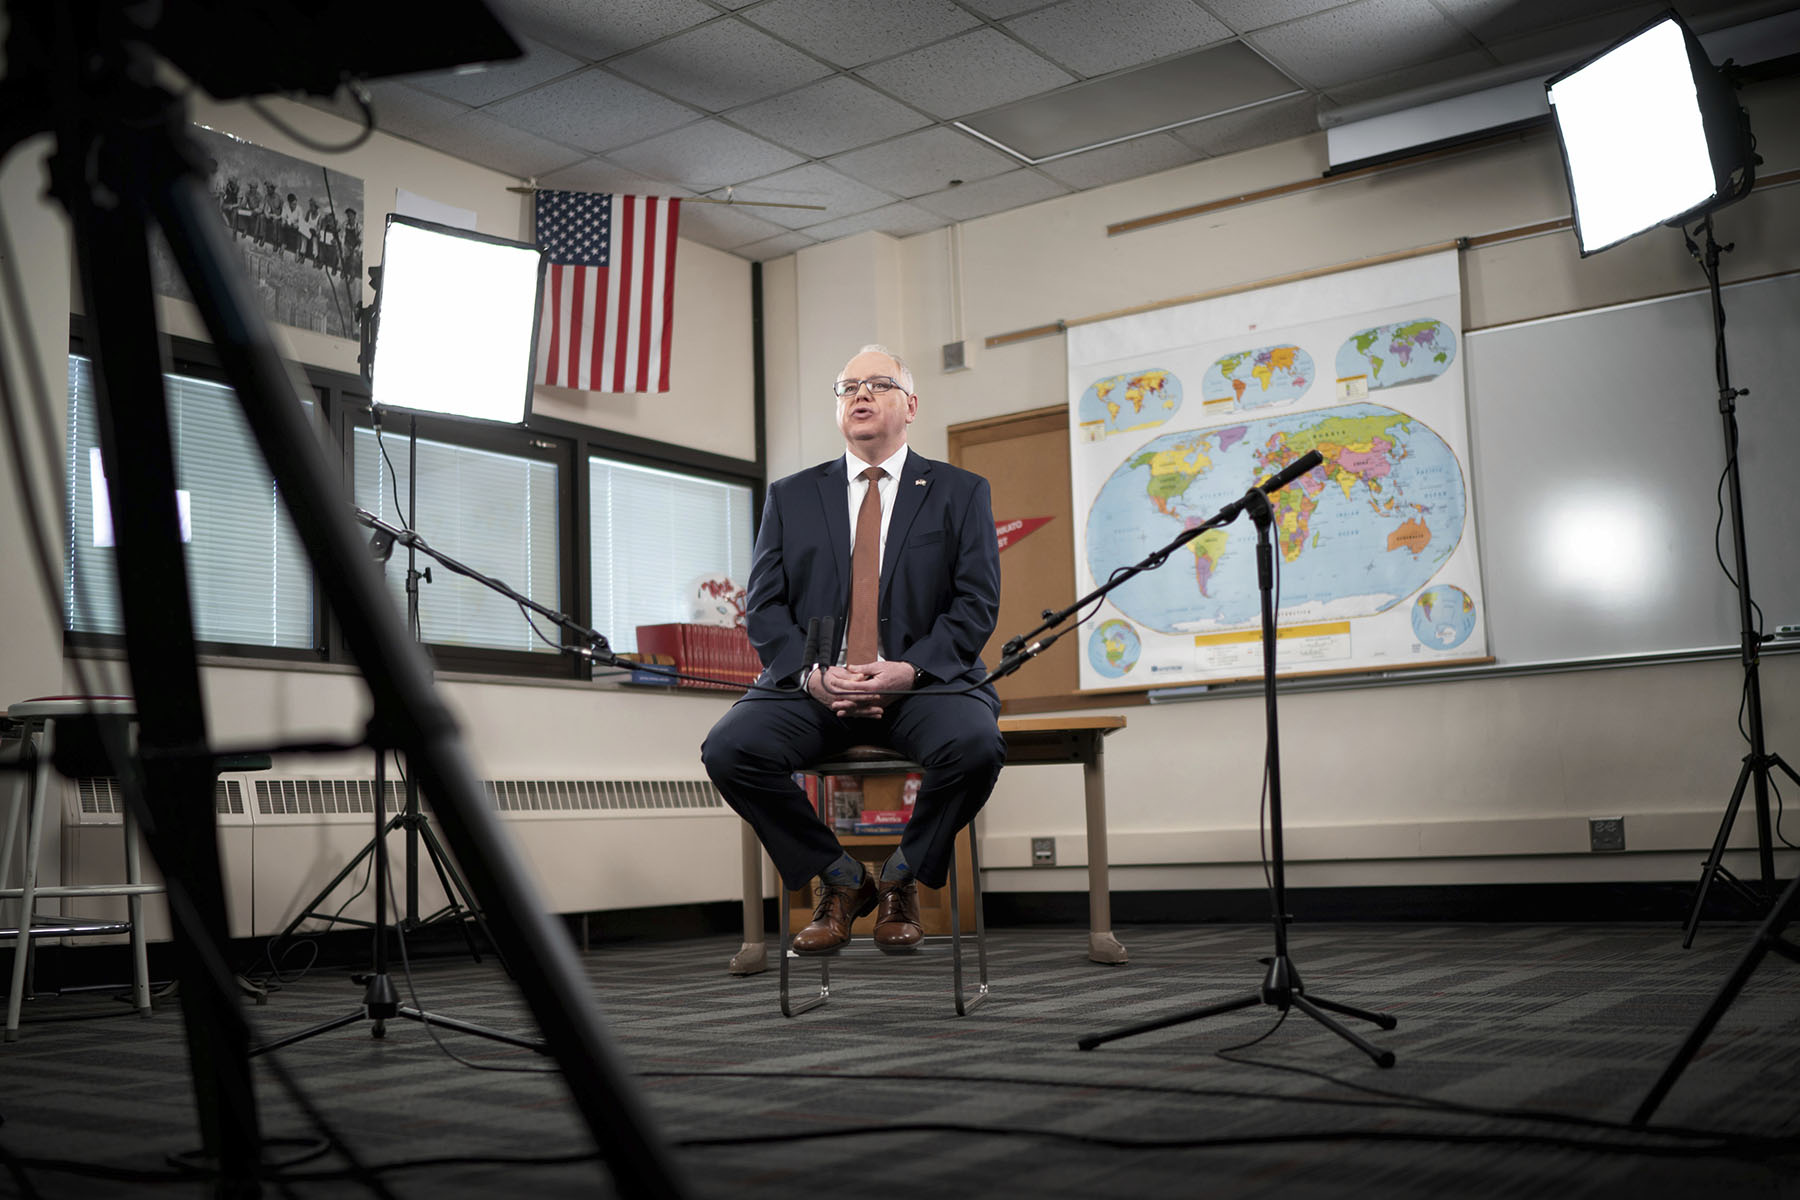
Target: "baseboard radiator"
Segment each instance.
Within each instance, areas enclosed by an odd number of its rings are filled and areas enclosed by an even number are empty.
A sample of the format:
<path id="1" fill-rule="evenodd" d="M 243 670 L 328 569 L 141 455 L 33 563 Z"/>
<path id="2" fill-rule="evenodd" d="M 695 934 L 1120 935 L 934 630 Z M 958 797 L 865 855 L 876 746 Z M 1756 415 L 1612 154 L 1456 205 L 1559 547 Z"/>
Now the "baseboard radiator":
<path id="1" fill-rule="evenodd" d="M 573 913 L 737 899 L 739 891 L 739 821 L 709 780 L 692 778 L 586 779 L 511 778 L 483 780 L 488 798 L 550 912 Z M 375 788 L 373 779 L 229 773 L 217 781 L 215 807 L 232 936 L 251 937 L 279 932 L 306 908 L 366 920 L 373 916 L 370 856 L 366 856 L 336 889 L 314 904 L 321 891 L 374 837 Z M 123 797 L 114 779 L 91 777 L 66 783 L 61 811 L 61 855 L 44 854 L 44 882 L 99 883 L 123 878 Z M 402 828 L 387 837 L 399 913 L 424 918 L 444 907 L 447 899 L 422 839 L 417 839 L 417 894 L 410 915 L 404 868 L 408 835 Z M 382 808 L 391 818 L 405 808 L 405 781 L 384 779 Z M 157 897 L 147 907 L 147 930 L 154 940 L 169 937 L 166 909 Z M 123 915 L 123 899 L 78 901 L 80 915 Z M 429 827 L 442 833 L 427 796 L 423 807 Z M 155 864 L 145 855 L 146 877 L 156 878 Z M 330 928 L 330 923 L 315 919 L 302 928 Z"/>

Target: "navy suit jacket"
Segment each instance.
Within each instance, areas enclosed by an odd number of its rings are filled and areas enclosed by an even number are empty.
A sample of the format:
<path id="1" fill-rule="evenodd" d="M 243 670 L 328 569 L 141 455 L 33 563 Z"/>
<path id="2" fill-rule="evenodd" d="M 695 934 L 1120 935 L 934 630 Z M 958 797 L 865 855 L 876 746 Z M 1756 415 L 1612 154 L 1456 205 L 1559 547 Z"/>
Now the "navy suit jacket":
<path id="1" fill-rule="evenodd" d="M 1000 592 L 999 552 L 986 479 L 909 450 L 895 496 L 880 576 L 879 627 L 883 658 L 911 662 L 930 678 L 923 683 L 976 682 L 987 673 L 979 657 L 996 624 Z M 805 666 L 806 629 L 812 617 L 832 618 L 834 640 L 843 636 L 851 581 L 851 537 L 843 457 L 777 480 L 769 489 L 756 544 L 746 600 L 748 633 L 766 668 L 758 682 L 769 687 L 789 681 Z M 997 711 L 998 702 L 990 686 L 979 691 Z M 768 698 L 771 693 L 751 690 L 746 698 Z M 835 659 L 837 642 L 823 653 Z"/>

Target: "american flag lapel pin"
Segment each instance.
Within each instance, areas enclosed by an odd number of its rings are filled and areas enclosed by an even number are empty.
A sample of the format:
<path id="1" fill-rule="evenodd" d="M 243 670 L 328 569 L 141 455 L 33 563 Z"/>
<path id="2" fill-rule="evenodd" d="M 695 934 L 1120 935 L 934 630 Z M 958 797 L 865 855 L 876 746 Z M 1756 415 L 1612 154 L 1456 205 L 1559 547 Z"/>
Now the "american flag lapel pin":
<path id="1" fill-rule="evenodd" d="M 927 479 L 919 478 L 914 481 L 916 486 L 927 486 Z"/>

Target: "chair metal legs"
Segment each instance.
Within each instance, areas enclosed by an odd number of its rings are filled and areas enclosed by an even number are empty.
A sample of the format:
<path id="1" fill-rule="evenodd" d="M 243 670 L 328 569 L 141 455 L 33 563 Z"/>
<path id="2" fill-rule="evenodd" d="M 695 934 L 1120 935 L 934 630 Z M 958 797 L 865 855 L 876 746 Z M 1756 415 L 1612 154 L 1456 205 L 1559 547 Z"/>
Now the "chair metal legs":
<path id="1" fill-rule="evenodd" d="M 974 908 L 976 973 L 976 986 L 972 992 L 965 988 L 965 982 L 958 874 L 953 858 L 949 875 L 950 915 L 950 941 L 955 1008 L 957 1016 L 966 1015 L 989 996 L 989 988 L 985 941 L 985 921 L 981 905 L 979 861 L 972 829 L 968 841 L 972 881 L 971 900 Z M 801 999 L 795 998 L 790 985 L 790 969 L 793 961 L 802 958 L 791 949 L 793 936 L 790 919 L 790 894 L 784 883 L 778 883 L 781 897 L 779 908 L 779 992 L 781 1012 L 784 1017 L 793 1017 L 822 1005 L 830 998 L 830 959 L 838 955 L 838 950 L 804 957 L 816 960 L 819 966 L 818 992 Z"/>

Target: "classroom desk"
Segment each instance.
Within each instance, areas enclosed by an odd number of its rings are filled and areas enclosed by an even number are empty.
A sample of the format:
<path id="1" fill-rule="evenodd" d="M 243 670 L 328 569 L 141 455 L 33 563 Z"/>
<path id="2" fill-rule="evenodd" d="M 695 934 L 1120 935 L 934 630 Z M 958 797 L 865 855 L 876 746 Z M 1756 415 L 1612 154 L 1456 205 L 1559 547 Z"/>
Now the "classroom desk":
<path id="1" fill-rule="evenodd" d="M 1089 880 L 1090 922 L 1087 956 L 1093 961 L 1113 965 L 1129 962 L 1128 953 L 1112 933 L 1108 874 L 1103 753 L 1104 736 L 1125 726 L 1127 720 L 1118 714 L 1074 717 L 1002 717 L 998 723 L 1007 747 L 1007 768 L 1036 764 L 1080 764 L 1083 768 Z M 747 975 L 762 972 L 767 968 L 763 896 L 763 852 L 748 823 L 741 827 L 744 930 L 742 946 L 729 964 L 730 974 Z"/>

